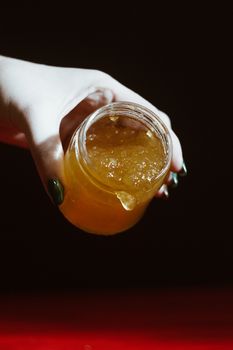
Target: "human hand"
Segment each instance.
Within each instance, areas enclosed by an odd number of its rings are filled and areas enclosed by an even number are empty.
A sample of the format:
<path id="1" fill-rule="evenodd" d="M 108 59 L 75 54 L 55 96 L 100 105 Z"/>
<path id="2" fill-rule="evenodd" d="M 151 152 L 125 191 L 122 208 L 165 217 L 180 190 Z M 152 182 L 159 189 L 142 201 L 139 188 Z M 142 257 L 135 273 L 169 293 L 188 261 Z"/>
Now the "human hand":
<path id="1" fill-rule="evenodd" d="M 45 188 L 56 204 L 61 204 L 63 197 L 63 188 L 61 184 L 64 183 L 63 164 L 64 150 L 70 137 L 77 126 L 84 118 L 98 108 L 114 101 L 130 101 L 146 106 L 158 115 L 168 128 L 171 135 L 173 147 L 173 154 L 171 166 L 171 173 L 167 180 L 168 183 L 176 184 L 177 180 L 176 173 L 181 171 L 184 166 L 181 146 L 178 138 L 171 128 L 171 123 L 168 116 L 139 95 L 126 87 L 107 74 L 97 70 L 55 67 L 37 64 L 19 60 L 1 57 L 0 62 L 1 105 L 0 112 L 0 140 L 6 142 L 30 149 Z M 164 185 L 157 194 L 157 196 L 166 195 L 167 189 Z"/>

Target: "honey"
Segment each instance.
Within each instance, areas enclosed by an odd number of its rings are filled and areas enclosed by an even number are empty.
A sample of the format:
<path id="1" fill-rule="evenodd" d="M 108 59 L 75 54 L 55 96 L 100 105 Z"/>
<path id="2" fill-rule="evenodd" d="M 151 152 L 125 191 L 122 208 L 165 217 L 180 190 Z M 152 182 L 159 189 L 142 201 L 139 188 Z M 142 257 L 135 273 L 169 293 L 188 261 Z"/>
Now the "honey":
<path id="1" fill-rule="evenodd" d="M 108 235 L 123 231 L 134 225 L 142 216 L 148 204 L 162 184 L 168 172 L 171 158 L 171 145 L 170 138 L 165 126 L 154 115 L 149 119 L 147 113 L 153 113 L 140 106 L 130 103 L 114 103 L 99 110 L 89 117 L 75 132 L 65 156 L 64 168 L 65 172 L 65 197 L 60 209 L 69 221 L 83 230 L 91 233 Z"/>

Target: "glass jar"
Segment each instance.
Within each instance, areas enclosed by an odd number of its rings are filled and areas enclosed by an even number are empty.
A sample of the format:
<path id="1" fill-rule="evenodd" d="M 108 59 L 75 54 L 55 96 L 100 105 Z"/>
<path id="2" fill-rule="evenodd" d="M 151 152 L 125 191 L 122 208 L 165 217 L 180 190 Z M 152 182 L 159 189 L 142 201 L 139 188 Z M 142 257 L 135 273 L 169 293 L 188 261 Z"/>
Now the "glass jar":
<path id="1" fill-rule="evenodd" d="M 117 102 L 105 106 L 99 109 L 86 118 L 78 127 L 73 135 L 66 153 L 64 162 L 65 182 L 65 197 L 60 209 L 64 215 L 71 223 L 85 231 L 96 234 L 110 235 L 126 230 L 134 225 L 142 216 L 149 203 L 162 185 L 169 172 L 172 154 L 172 146 L 170 134 L 167 128 L 157 115 L 143 106 L 129 102 Z"/>

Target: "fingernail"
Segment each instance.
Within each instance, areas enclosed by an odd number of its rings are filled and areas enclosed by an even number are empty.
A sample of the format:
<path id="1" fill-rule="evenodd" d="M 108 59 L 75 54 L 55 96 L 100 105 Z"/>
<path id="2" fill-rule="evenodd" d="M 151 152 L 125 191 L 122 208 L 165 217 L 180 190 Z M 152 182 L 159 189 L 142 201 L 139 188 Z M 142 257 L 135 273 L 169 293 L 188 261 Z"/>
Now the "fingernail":
<path id="1" fill-rule="evenodd" d="M 64 189 L 61 183 L 58 179 L 49 179 L 48 182 L 48 189 L 49 193 L 51 196 L 55 205 L 59 205 L 63 202 L 64 198 Z"/>
<path id="2" fill-rule="evenodd" d="M 166 200 L 167 199 L 169 198 L 169 193 L 168 189 L 166 185 L 164 185 L 164 190 L 163 191 L 162 198 Z"/>
<path id="3" fill-rule="evenodd" d="M 172 188 L 176 188 L 178 185 L 178 177 L 177 173 L 172 172 L 171 174 L 172 176 L 171 180 L 169 184 L 170 187 Z"/>
<path id="4" fill-rule="evenodd" d="M 183 177 L 187 175 L 187 169 L 184 161 L 182 167 L 183 168 L 179 171 L 178 175 L 179 173 L 179 176 Z"/>

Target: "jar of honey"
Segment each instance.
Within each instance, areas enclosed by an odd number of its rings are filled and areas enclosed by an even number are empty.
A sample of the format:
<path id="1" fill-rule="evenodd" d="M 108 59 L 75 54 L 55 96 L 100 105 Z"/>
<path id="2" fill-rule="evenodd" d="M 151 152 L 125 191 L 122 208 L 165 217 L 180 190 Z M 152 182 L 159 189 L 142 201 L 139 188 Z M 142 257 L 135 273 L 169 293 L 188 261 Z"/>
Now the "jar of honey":
<path id="1" fill-rule="evenodd" d="M 78 127 L 73 135 L 66 153 L 64 162 L 65 184 L 65 197 L 60 209 L 64 215 L 71 223 L 85 231 L 96 234 L 111 235 L 126 230 L 134 225 L 142 216 L 147 206 L 163 183 L 169 171 L 172 154 L 171 138 L 167 128 L 157 115 L 143 106 L 129 102 L 115 102 L 99 109 L 86 118 Z"/>

